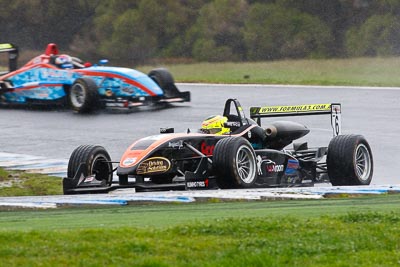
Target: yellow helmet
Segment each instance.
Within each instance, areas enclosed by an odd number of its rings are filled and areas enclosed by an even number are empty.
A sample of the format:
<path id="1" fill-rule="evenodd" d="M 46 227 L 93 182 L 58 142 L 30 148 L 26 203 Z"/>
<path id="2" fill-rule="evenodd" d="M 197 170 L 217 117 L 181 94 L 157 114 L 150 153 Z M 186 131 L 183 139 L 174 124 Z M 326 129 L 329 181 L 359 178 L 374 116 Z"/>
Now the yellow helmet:
<path id="1" fill-rule="evenodd" d="M 220 115 L 217 115 L 209 117 L 202 122 L 201 131 L 205 133 L 215 134 L 220 135 L 225 134 L 230 132 L 230 129 L 224 127 L 224 123 L 228 121 L 227 117 L 224 117 Z"/>

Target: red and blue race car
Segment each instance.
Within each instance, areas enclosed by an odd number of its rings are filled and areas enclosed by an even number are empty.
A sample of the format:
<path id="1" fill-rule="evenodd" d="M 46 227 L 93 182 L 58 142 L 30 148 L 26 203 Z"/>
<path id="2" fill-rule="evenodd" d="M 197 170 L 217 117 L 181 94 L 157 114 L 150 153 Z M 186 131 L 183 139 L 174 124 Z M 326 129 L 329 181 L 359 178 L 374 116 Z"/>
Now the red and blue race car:
<path id="1" fill-rule="evenodd" d="M 68 105 L 78 113 L 88 113 L 105 107 L 124 108 L 131 108 L 151 104 L 161 104 L 190 101 L 190 92 L 180 92 L 175 85 L 172 75 L 165 68 L 154 69 L 147 75 L 139 71 L 128 68 L 106 66 L 108 60 L 100 60 L 98 65 L 94 65 L 84 62 L 78 58 L 64 54 L 60 54 L 56 44 L 49 43 L 44 53 L 32 59 L 21 68 L 17 69 L 18 49 L 14 44 L 0 44 L 0 52 L 8 53 L 8 70 L 0 73 L 0 104 L 7 105 L 57 104 Z"/>

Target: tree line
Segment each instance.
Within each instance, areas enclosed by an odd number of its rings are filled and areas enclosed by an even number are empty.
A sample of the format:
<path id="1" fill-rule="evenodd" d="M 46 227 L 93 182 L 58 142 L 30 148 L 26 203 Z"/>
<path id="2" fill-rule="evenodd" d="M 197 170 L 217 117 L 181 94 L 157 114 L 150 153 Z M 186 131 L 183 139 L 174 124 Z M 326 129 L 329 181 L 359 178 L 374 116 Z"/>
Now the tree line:
<path id="1" fill-rule="evenodd" d="M 145 63 L 153 59 L 187 59 L 199 61 L 259 61 L 289 58 L 319 58 L 400 55 L 400 1 L 396 0 L 67 0 L 0 0 L 2 6 L 0 19 L 2 27 L 0 29 L 1 42 L 12 42 L 22 49 L 43 50 L 47 43 L 55 42 L 64 50 L 70 50 L 84 57 L 94 58 L 103 57 L 131 64 Z"/>

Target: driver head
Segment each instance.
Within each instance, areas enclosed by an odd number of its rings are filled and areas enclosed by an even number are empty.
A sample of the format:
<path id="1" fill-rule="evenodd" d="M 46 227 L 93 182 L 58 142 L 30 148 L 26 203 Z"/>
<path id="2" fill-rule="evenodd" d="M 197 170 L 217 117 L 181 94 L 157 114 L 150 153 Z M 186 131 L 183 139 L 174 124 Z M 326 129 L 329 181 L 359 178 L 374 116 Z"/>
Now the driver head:
<path id="1" fill-rule="evenodd" d="M 215 115 L 207 118 L 202 122 L 201 131 L 205 133 L 214 134 L 220 135 L 229 133 L 231 129 L 224 127 L 224 125 L 228 120 L 227 118 L 220 115 Z"/>
<path id="2" fill-rule="evenodd" d="M 56 63 L 57 67 L 64 69 L 71 69 L 73 68 L 73 64 L 72 59 L 69 55 L 62 54 L 64 55 L 61 55 L 57 56 L 55 60 L 55 65 Z"/>

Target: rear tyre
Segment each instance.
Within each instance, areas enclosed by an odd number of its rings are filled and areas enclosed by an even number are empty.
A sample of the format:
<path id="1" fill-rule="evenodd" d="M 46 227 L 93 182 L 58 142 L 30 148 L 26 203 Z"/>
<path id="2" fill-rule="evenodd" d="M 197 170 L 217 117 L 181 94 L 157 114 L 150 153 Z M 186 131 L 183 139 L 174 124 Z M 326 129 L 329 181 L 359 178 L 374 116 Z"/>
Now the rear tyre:
<path id="1" fill-rule="evenodd" d="M 328 148 L 327 161 L 328 174 L 331 184 L 335 186 L 346 185 L 369 185 L 372 179 L 373 173 L 373 159 L 371 150 L 369 145 L 365 138 L 361 135 L 340 135 L 333 138 L 329 144 Z"/>
<path id="2" fill-rule="evenodd" d="M 255 153 L 250 143 L 245 139 L 241 137 L 229 137 L 219 140 L 215 146 L 213 153 L 213 170 L 215 174 L 217 183 L 220 188 L 249 188 L 254 187 L 257 178 Z"/>
<path id="3" fill-rule="evenodd" d="M 69 101 L 71 106 L 73 110 L 79 113 L 89 113 L 97 109 L 100 105 L 98 90 L 96 83 L 92 79 L 88 78 L 78 78 L 73 84 L 70 90 L 69 95 Z"/>
<path id="4" fill-rule="evenodd" d="M 107 151 L 102 146 L 92 145 L 81 145 L 74 150 L 70 157 L 68 165 L 67 174 L 68 178 L 73 178 L 78 170 L 80 165 L 83 163 L 87 165 L 84 167 L 83 172 L 84 177 L 94 175 L 96 180 L 101 181 L 103 186 L 107 186 L 111 185 L 113 176 L 113 168 L 110 157 Z"/>

